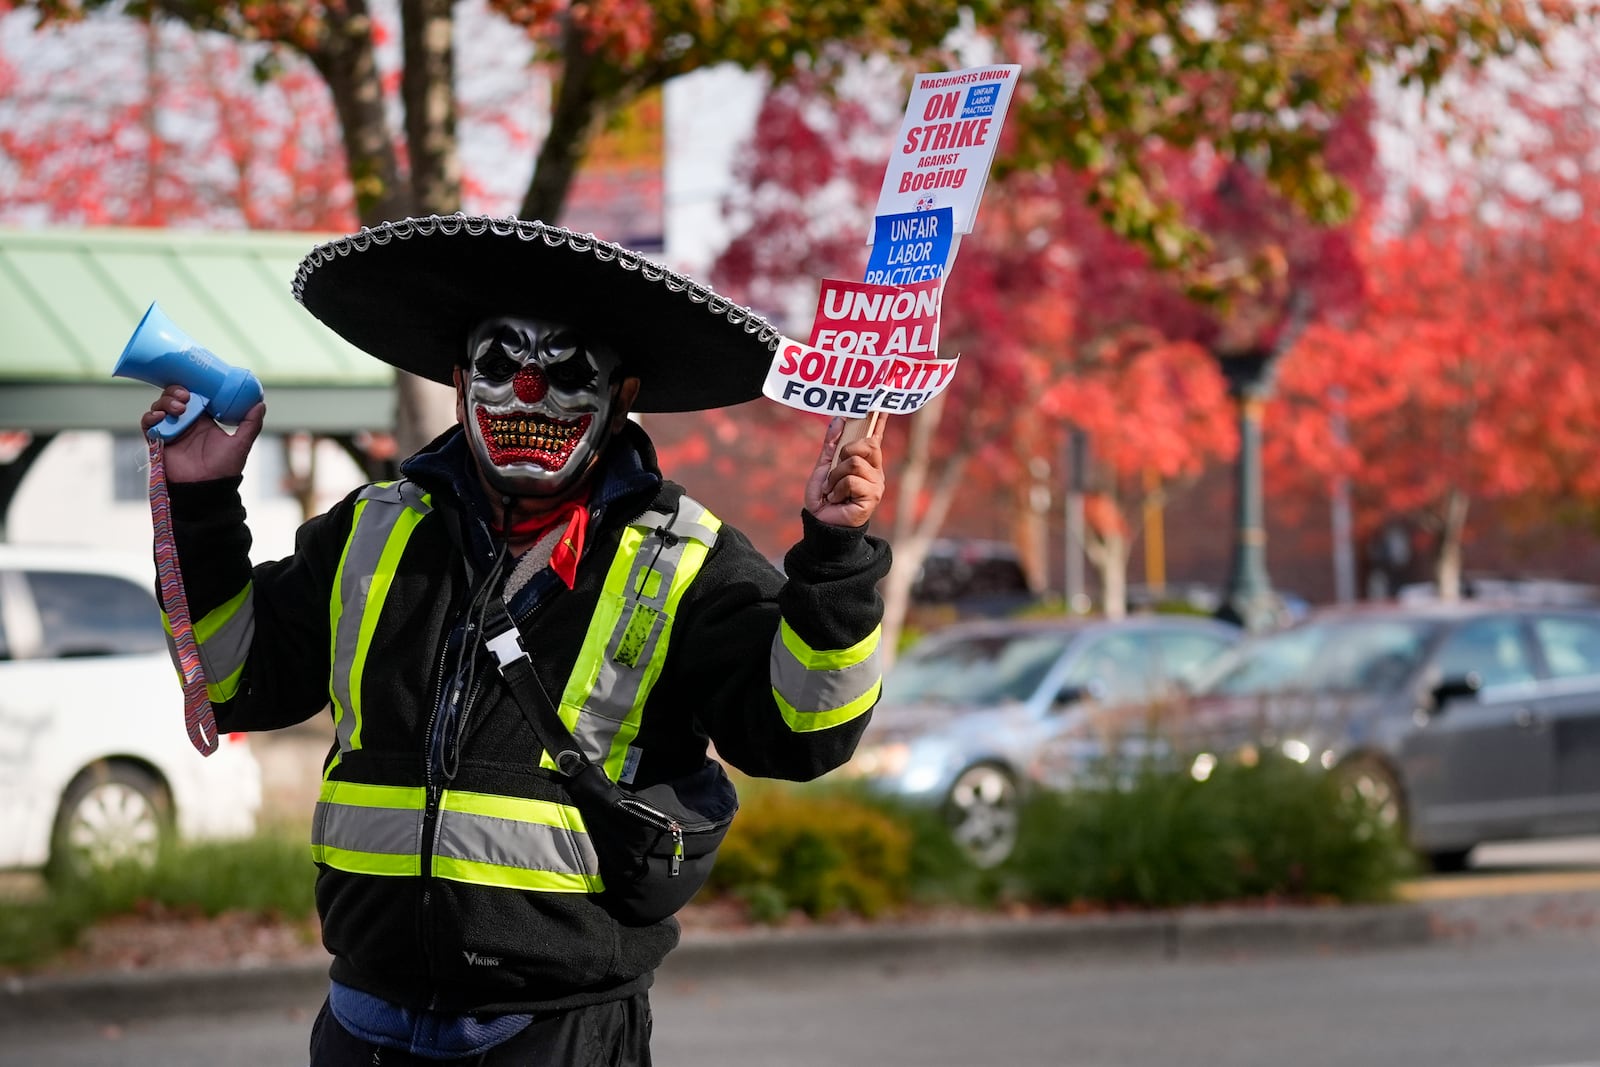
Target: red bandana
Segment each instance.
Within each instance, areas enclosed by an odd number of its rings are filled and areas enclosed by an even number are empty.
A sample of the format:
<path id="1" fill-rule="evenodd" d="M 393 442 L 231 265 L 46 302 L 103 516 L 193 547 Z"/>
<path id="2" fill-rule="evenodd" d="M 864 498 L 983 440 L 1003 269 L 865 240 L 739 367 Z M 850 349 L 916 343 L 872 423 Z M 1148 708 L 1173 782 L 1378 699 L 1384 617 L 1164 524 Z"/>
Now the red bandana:
<path id="1" fill-rule="evenodd" d="M 509 536 L 535 544 L 556 527 L 565 524 L 565 529 L 560 540 L 551 553 L 550 566 L 570 590 L 575 585 L 576 569 L 583 550 L 589 512 L 586 504 L 576 501 L 569 501 L 558 506 L 554 511 L 512 524 Z"/>

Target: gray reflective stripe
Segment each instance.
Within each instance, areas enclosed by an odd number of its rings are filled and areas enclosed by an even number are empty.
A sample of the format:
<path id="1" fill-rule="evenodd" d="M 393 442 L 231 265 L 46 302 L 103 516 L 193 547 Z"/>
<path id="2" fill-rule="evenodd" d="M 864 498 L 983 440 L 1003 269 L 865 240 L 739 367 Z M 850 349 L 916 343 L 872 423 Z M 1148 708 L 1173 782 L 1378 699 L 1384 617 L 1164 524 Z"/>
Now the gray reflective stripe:
<path id="1" fill-rule="evenodd" d="M 623 590 L 623 607 L 599 657 L 588 645 L 580 651 L 573 677 L 563 695 L 567 703 L 582 705 L 572 731 L 586 755 L 603 766 L 614 781 L 622 774 L 624 763 L 617 741 L 624 730 L 636 734 L 642 705 L 661 670 L 662 643 L 671 627 L 671 612 L 683 590 L 674 595 L 674 579 L 691 542 L 710 550 L 718 536 L 714 518 L 703 505 L 684 495 L 675 517 L 652 509 L 629 525 L 646 532 L 633 555 Z M 583 678 L 598 658 L 593 686 L 583 695 Z M 672 536 L 665 539 L 659 531 L 665 526 Z M 627 539 L 618 552 L 627 552 Z M 647 570 L 656 576 L 645 580 Z"/>
<path id="2" fill-rule="evenodd" d="M 597 857 L 584 830 L 582 815 L 572 806 L 548 801 L 446 790 L 440 798 L 430 873 L 446 880 L 533 891 L 575 893 L 597 892 L 603 888 Z M 426 873 L 423 868 L 426 795 L 421 787 L 386 786 L 325 780 L 312 829 L 313 861 L 338 870 L 381 877 L 415 877 Z"/>
<path id="3" fill-rule="evenodd" d="M 229 678 L 244 666 L 253 640 L 255 622 L 253 611 L 253 583 L 246 585 L 242 599 L 225 619 L 212 630 L 208 626 L 211 615 L 195 626 L 198 647 L 207 679 L 216 682 Z"/>
<path id="4" fill-rule="evenodd" d="M 879 651 L 876 647 L 860 662 L 837 669 L 814 669 L 806 667 L 786 644 L 781 629 L 774 639 L 771 650 L 770 669 L 772 687 L 778 696 L 797 711 L 803 713 L 829 711 L 842 708 L 863 697 L 879 683 L 881 676 Z"/>
<path id="5" fill-rule="evenodd" d="M 359 689 L 353 682 L 362 665 L 363 639 L 370 640 L 388 584 L 381 585 L 376 601 L 370 597 L 385 551 L 404 517 L 427 515 L 432 510 L 424 493 L 411 482 L 403 481 L 369 485 L 359 492 L 352 529 L 339 570 L 333 613 L 330 691 L 341 755 L 355 749 L 360 722 Z M 407 535 L 414 522 L 406 525 Z"/>
<path id="6" fill-rule="evenodd" d="M 595 876 L 599 874 L 598 858 L 587 836 L 565 828 L 441 809 L 439 816 L 435 856 L 530 870 Z"/>
<path id="7" fill-rule="evenodd" d="M 414 809 L 348 805 L 335 802 L 320 801 L 316 804 L 312 845 L 350 852 L 404 856 L 420 856 L 423 826 L 423 811 Z"/>

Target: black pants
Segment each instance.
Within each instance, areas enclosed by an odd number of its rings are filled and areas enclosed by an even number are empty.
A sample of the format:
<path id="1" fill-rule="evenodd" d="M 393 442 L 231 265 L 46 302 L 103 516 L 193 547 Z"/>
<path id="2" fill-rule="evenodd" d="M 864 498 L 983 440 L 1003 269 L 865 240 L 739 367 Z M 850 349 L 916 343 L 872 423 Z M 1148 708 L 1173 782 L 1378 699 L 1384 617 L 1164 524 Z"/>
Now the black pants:
<path id="1" fill-rule="evenodd" d="M 341 1026 L 325 1002 L 311 1030 L 310 1067 L 436 1067 L 453 1064 L 463 1067 L 650 1067 L 651 1014 L 646 992 L 630 998 L 538 1017 L 524 1031 L 479 1056 L 443 1061 L 424 1058 L 404 1051 L 379 1046 L 352 1035 Z"/>

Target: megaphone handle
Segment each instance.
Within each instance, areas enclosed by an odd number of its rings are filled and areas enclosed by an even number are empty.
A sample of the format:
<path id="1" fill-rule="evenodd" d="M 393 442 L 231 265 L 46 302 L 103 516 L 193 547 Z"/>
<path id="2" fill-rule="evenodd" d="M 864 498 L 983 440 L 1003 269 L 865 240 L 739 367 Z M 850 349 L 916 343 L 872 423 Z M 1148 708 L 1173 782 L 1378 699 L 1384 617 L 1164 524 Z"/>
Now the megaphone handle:
<path id="1" fill-rule="evenodd" d="M 169 415 L 150 429 L 149 437 L 158 437 L 164 441 L 172 441 L 188 430 L 200 415 L 204 413 L 211 399 L 198 393 L 191 392 L 189 401 L 183 413 L 177 416 Z"/>

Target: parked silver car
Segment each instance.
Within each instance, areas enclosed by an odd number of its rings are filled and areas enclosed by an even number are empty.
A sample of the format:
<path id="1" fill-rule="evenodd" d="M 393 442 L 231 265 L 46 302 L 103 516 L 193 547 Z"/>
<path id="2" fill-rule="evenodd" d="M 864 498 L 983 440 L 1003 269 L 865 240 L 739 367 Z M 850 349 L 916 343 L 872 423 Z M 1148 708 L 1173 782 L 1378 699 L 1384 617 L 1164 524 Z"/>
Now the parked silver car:
<path id="1" fill-rule="evenodd" d="M 1167 694 L 1239 639 L 1236 628 L 1199 617 L 1151 616 L 1118 621 L 1057 619 L 991 621 L 956 625 L 932 634 L 908 650 L 885 676 L 883 696 L 849 770 L 896 796 L 941 805 L 955 838 L 977 864 L 991 866 L 1005 860 L 1015 845 L 1019 795 L 1041 750 L 1054 739 L 1074 736 L 1097 710 L 1144 706 Z"/>
<path id="2" fill-rule="evenodd" d="M 1406 832 L 1412 845 L 1438 869 L 1460 869 L 1478 842 L 1600 833 L 1600 610 L 1471 603 L 1387 606 L 1324 610 L 1296 627 L 1243 643 L 1217 662 L 1210 677 L 1200 681 L 1185 718 L 1198 773 L 1219 759 L 1271 750 L 1331 769 Z"/>

